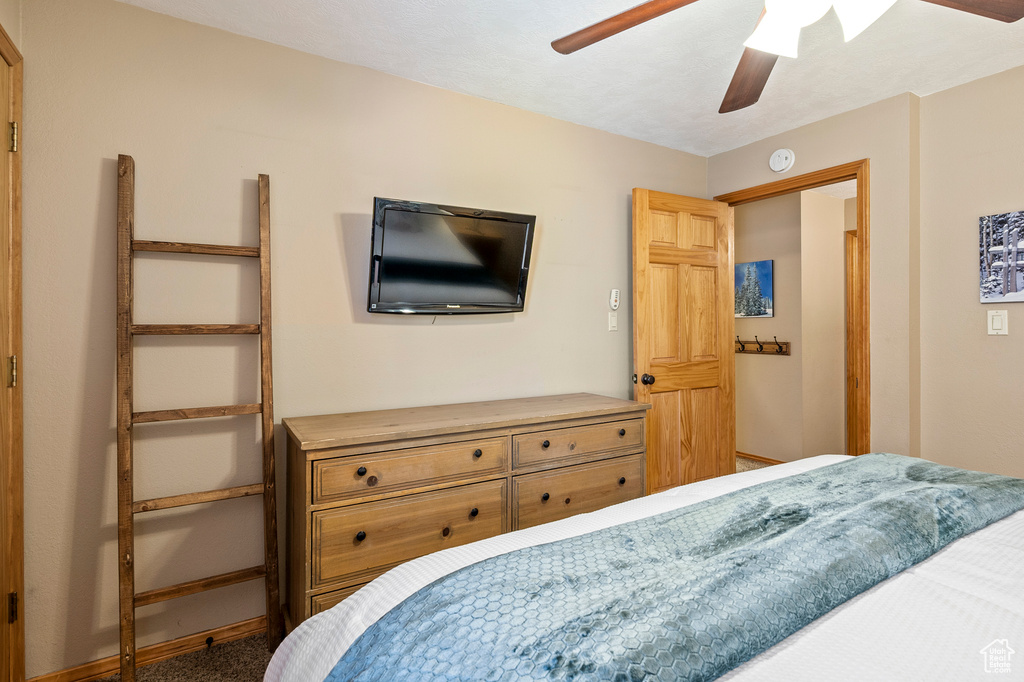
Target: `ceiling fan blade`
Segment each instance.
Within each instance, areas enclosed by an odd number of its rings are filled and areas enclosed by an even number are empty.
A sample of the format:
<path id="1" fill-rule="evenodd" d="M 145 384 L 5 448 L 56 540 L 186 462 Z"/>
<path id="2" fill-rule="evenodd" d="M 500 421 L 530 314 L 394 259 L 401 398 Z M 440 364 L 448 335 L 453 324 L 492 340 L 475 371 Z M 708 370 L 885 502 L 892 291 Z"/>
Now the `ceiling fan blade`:
<path id="1" fill-rule="evenodd" d="M 745 108 L 757 102 L 778 59 L 778 55 L 763 52 L 750 48 L 745 48 L 739 63 L 719 111 L 723 114 Z"/>
<path id="2" fill-rule="evenodd" d="M 927 2 L 1009 23 L 1017 21 L 1024 17 L 1024 3 L 1020 0 L 924 0 Z"/>
<path id="3" fill-rule="evenodd" d="M 550 45 L 561 54 L 569 54 L 592 44 L 669 12 L 697 1 L 698 0 L 651 0 L 640 5 L 554 41 Z"/>

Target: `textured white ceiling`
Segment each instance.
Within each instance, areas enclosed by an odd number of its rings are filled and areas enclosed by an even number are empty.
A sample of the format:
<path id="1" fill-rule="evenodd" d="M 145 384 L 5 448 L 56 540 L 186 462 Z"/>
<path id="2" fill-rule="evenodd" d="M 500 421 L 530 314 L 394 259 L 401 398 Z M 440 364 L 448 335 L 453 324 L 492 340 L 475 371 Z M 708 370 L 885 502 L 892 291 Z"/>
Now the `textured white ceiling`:
<path id="1" fill-rule="evenodd" d="M 550 41 L 633 6 L 636 0 L 122 0 L 143 8 L 345 62 L 703 156 L 711 156 L 784 131 L 905 92 L 925 95 L 1024 64 L 1024 20 L 1005 24 L 917 0 L 899 0 L 891 10 L 854 41 L 844 44 L 838 20 L 832 12 L 802 33 L 799 59 L 780 58 L 758 104 L 724 116 L 717 112 L 743 48 L 763 6 L 763 0 L 702 0 L 565 57 L 551 50 Z"/>

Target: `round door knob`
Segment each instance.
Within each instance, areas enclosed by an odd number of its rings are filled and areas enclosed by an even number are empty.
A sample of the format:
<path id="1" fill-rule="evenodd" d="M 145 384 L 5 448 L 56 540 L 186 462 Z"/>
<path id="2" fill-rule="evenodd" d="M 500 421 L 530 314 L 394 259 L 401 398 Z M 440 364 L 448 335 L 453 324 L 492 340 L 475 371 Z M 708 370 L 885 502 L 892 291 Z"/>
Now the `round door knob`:
<path id="1" fill-rule="evenodd" d="M 620 477 L 619 481 L 618 481 L 620 485 L 624 485 L 626 482 L 626 478 L 624 477 Z"/>
<path id="2" fill-rule="evenodd" d="M 653 375 L 647 374 L 646 373 L 641 376 L 641 383 L 645 385 L 650 385 L 654 384 L 656 379 Z"/>
<path id="3" fill-rule="evenodd" d="M 549 493 L 544 493 L 542 496 L 542 501 L 546 502 L 547 501 L 551 498 L 550 497 Z"/>
<path id="4" fill-rule="evenodd" d="M 542 443 L 542 448 L 548 448 L 550 445 L 550 441 L 548 440 L 544 440 Z"/>
<path id="5" fill-rule="evenodd" d="M 482 457 L 483 453 L 482 449 L 476 449 L 473 454 L 474 458 L 478 458 Z"/>
<path id="6" fill-rule="evenodd" d="M 356 534 L 355 538 L 357 542 L 358 540 L 359 542 L 363 541 L 366 537 L 366 533 L 362 531 L 360 531 Z"/>
<path id="7" fill-rule="evenodd" d="M 475 518 L 479 513 L 479 512 L 478 508 L 472 508 L 470 512 L 470 517 L 474 517 Z"/>
<path id="8" fill-rule="evenodd" d="M 624 429 L 620 429 L 619 432 L 620 437 L 624 437 L 626 434 L 626 430 Z"/>
<path id="9" fill-rule="evenodd" d="M 366 475 L 367 471 L 366 467 L 365 467 L 360 466 L 357 470 L 357 475 L 361 477 L 365 475 Z"/>

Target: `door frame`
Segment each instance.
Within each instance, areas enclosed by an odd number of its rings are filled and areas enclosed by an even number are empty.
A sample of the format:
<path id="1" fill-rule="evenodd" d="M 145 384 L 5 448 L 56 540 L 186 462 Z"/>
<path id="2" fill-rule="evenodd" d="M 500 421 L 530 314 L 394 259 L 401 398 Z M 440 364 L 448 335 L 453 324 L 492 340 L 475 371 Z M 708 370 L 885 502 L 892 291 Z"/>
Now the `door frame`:
<path id="1" fill-rule="evenodd" d="M 853 300 L 847 307 L 847 444 L 848 454 L 857 455 L 871 452 L 870 373 L 870 167 L 869 158 L 717 196 L 714 200 L 728 203 L 731 207 L 855 179 L 857 188 L 857 237 L 856 264 L 852 279 L 854 283 Z M 853 319 L 848 318 L 852 311 Z"/>
<path id="2" fill-rule="evenodd" d="M 7 594 L 8 613 L 16 616 L 11 624 L 6 617 L 0 618 L 0 645 L 4 650 L 6 664 L 0 672 L 2 682 L 19 682 L 25 678 L 24 609 L 23 446 L 23 416 L 22 383 L 20 379 L 12 387 L 10 357 L 3 357 L 3 390 L 11 390 L 10 430 L 4 429 L 0 441 L 0 484 L 3 490 L 0 506 L 0 557 L 4 578 L 0 594 Z M 10 325 L 10 339 L 4 344 L 7 355 L 22 359 L 22 254 L 21 250 L 22 208 L 21 157 L 20 141 L 18 151 L 6 153 L 11 187 L 6 188 L 10 210 L 9 220 L 2 228 L 3 238 L 9 240 L 9 279 L 0 283 L 1 295 Z M 11 99 L 5 104 L 7 118 L 4 123 L 22 121 L 23 57 L 5 30 L 0 25 L 0 68 L 9 68 Z"/>

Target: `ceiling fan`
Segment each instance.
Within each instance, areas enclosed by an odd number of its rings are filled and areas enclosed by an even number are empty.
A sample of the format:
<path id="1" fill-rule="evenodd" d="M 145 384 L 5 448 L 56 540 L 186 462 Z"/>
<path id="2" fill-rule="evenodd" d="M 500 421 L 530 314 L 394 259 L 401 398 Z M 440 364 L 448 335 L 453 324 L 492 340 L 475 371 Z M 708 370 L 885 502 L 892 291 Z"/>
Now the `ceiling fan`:
<path id="1" fill-rule="evenodd" d="M 897 0 L 765 0 L 765 6 L 754 32 L 748 40 L 719 112 L 726 113 L 745 108 L 757 102 L 780 55 L 795 57 L 801 28 L 815 22 L 834 7 L 843 27 L 845 39 L 850 40 L 888 10 Z M 651 0 L 552 42 L 552 47 L 561 54 L 568 54 L 667 13 L 693 3 L 698 0 Z M 924 0 L 930 3 L 1009 23 L 1024 18 L 1024 0 Z"/>

